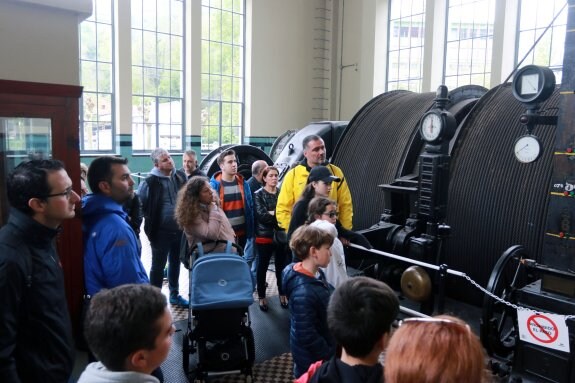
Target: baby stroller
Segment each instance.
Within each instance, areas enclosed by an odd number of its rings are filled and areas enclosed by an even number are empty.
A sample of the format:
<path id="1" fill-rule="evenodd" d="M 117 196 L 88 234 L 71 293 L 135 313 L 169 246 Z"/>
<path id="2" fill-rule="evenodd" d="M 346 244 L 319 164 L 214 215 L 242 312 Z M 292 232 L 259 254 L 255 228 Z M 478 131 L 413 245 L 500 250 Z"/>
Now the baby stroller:
<path id="1" fill-rule="evenodd" d="M 253 302 L 253 284 L 250 269 L 244 259 L 242 248 L 228 241 L 209 242 L 210 249 L 218 243 L 226 243 L 225 252 L 205 253 L 208 243 L 198 244 L 187 253 L 187 260 L 182 263 L 189 269 L 190 303 L 188 310 L 188 320 L 183 342 L 183 368 L 190 381 L 205 381 L 208 377 L 232 373 L 243 373 L 249 380 L 253 381 L 252 369 L 255 358 L 255 342 L 248 309 Z M 198 362 L 195 369 L 190 370 L 190 354 L 197 353 Z M 232 252 L 232 247 L 236 248 L 237 253 Z"/>

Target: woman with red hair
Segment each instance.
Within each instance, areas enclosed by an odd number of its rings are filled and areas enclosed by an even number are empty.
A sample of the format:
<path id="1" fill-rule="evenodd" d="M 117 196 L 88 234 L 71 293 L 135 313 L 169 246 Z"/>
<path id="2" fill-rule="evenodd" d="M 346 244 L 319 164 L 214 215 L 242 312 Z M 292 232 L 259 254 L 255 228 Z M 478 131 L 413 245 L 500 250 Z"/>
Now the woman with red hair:
<path id="1" fill-rule="evenodd" d="M 411 318 L 404 320 L 392 337 L 385 354 L 384 373 L 386 383 L 458 383 L 462 382 L 471 383 L 482 383 L 489 382 L 489 376 L 485 367 L 485 353 L 479 340 L 464 321 L 454 317 L 443 315 L 438 317 L 428 318 Z"/>

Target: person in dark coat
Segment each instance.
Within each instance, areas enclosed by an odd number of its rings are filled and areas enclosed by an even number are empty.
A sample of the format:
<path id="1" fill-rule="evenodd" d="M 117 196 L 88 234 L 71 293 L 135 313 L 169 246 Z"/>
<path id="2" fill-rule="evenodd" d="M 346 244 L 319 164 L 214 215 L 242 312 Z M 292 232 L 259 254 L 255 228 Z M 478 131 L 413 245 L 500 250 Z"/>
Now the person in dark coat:
<path id="1" fill-rule="evenodd" d="M 327 311 L 328 326 L 331 333 L 342 348 L 340 358 L 334 357 L 327 361 L 319 361 L 311 365 L 307 372 L 298 379 L 295 383 L 335 383 L 339 382 L 352 383 L 383 383 L 383 369 L 379 361 L 379 356 L 385 349 L 391 335 L 391 327 L 399 312 L 399 301 L 395 293 L 389 286 L 382 282 L 371 278 L 361 276 L 347 280 L 336 289 L 330 300 Z"/>
<path id="2" fill-rule="evenodd" d="M 185 174 L 177 170 L 169 152 L 161 148 L 156 148 L 151 154 L 151 158 L 154 164 L 149 176 L 140 184 L 137 193 L 141 200 L 144 217 L 144 230 L 150 242 L 152 253 L 152 262 L 150 270 L 150 283 L 158 288 L 162 287 L 164 271 L 167 262 L 169 261 L 167 275 L 170 294 L 169 303 L 175 306 L 188 307 L 190 302 L 179 294 L 180 261 L 179 257 L 182 232 L 175 221 L 174 212 L 178 190 L 188 181 Z"/>
<path id="3" fill-rule="evenodd" d="M 287 245 L 274 242 L 274 233 L 279 230 L 283 230 L 278 225 L 275 215 L 275 211 L 279 189 L 277 188 L 279 172 L 277 168 L 270 166 L 264 169 L 262 181 L 264 186 L 256 192 L 254 202 L 255 206 L 256 226 L 256 236 L 255 241 L 259 260 L 257 266 L 257 273 L 256 277 L 259 302 L 259 306 L 262 311 L 267 312 L 268 308 L 266 297 L 266 276 L 271 257 L 275 256 L 275 269 L 281 308 L 288 308 L 287 298 L 283 292 L 282 279 L 282 273 L 283 269 L 286 264 L 286 253 Z"/>
<path id="4" fill-rule="evenodd" d="M 7 196 L 12 208 L 8 222 L 0 231 L 0 300 L 2 304 L 0 311 L 0 382 L 18 383 L 23 382 L 35 382 L 58 383 L 67 382 L 73 370 L 74 352 L 71 324 L 66 299 L 62 266 L 54 245 L 62 222 L 75 216 L 75 206 L 81 199 L 72 189 L 72 182 L 61 162 L 56 160 L 31 160 L 20 164 L 9 174 L 7 182 Z"/>
<path id="5" fill-rule="evenodd" d="M 328 284 L 320 267 L 325 267 L 329 264 L 331 255 L 330 248 L 334 241 L 334 237 L 327 232 L 315 227 L 306 225 L 299 228 L 294 232 L 290 241 L 290 247 L 297 257 L 303 261 L 287 265 L 283 272 L 283 289 L 288 298 L 290 314 L 290 347 L 294 365 L 294 376 L 297 378 L 307 371 L 310 365 L 318 360 L 327 360 L 335 354 L 335 344 L 327 325 L 327 306 L 333 287 Z"/>

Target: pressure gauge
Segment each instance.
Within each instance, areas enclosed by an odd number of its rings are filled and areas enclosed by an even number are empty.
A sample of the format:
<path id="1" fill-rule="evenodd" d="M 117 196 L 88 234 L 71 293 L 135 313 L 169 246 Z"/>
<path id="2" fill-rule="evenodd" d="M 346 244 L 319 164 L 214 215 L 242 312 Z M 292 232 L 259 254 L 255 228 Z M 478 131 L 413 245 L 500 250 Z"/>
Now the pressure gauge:
<path id="1" fill-rule="evenodd" d="M 423 140 L 430 144 L 438 144 L 452 138 L 455 132 L 456 126 L 456 121 L 452 114 L 444 110 L 435 109 L 428 112 L 422 117 L 420 127 L 420 133 Z"/>
<path id="2" fill-rule="evenodd" d="M 533 162 L 538 159 L 541 153 L 541 144 L 539 140 L 536 136 L 529 134 L 519 137 L 516 141 L 514 147 L 514 153 L 518 161 L 522 163 L 529 163 Z"/>
<path id="3" fill-rule="evenodd" d="M 533 65 L 529 65 L 522 68 L 516 73 L 512 86 L 513 96 L 519 101 L 526 104 L 533 105 L 538 104 L 548 99 L 552 94 L 555 89 L 556 82 L 554 73 L 550 68 Z"/>
<path id="4" fill-rule="evenodd" d="M 441 117 L 438 113 L 430 112 L 423 116 L 420 129 L 422 137 L 425 141 L 430 142 L 436 141 L 441 134 L 443 127 L 443 122 Z"/>

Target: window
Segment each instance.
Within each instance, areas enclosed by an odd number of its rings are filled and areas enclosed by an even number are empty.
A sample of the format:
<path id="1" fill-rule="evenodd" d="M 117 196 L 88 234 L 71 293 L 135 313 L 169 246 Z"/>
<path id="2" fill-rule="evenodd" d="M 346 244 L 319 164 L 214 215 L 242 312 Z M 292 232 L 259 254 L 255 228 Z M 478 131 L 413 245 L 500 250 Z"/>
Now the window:
<path id="1" fill-rule="evenodd" d="M 114 150 L 115 132 L 113 124 L 114 117 L 113 108 L 114 104 L 113 37 L 114 32 L 113 19 L 113 0 L 94 0 L 92 16 L 80 24 L 80 69 L 81 83 L 84 88 L 81 105 L 80 116 L 80 147 L 82 151 L 91 152 L 110 152 Z"/>
<path id="2" fill-rule="evenodd" d="M 491 62 L 491 55 L 493 43 L 493 26 L 495 14 L 495 0 L 449 0 L 444 77 L 444 82 L 450 90 L 468 84 L 480 85 L 490 88 Z"/>
<path id="3" fill-rule="evenodd" d="M 184 0 L 131 0 L 132 24 L 132 130 L 134 151 L 150 151 L 157 147 L 162 147 L 168 150 L 182 150 L 184 139 L 183 125 L 184 102 L 183 98 L 184 92 Z"/>
<path id="4" fill-rule="evenodd" d="M 567 9 L 565 0 L 549 0 L 544 2 L 539 0 L 521 0 L 520 6 L 519 33 L 516 62 L 518 62 L 522 59 L 558 13 L 560 13 L 553 25 L 545 34 L 534 48 L 527 56 L 522 65 L 535 64 L 549 67 L 555 72 L 557 84 L 561 82 L 566 27 Z"/>
<path id="5" fill-rule="evenodd" d="M 202 151 L 208 151 L 226 144 L 237 144 L 241 142 L 242 130 L 244 115 L 244 88 L 245 4 L 244 0 L 202 0 L 202 17 L 201 48 L 202 52 L 201 67 L 201 96 L 202 100 L 201 121 L 201 145 Z"/>
<path id="6" fill-rule="evenodd" d="M 423 52 L 424 44 L 425 13 L 426 0 L 392 0 L 390 3 L 389 32 L 388 77 L 387 90 L 403 89 L 417 92 L 421 92 L 422 80 Z"/>

